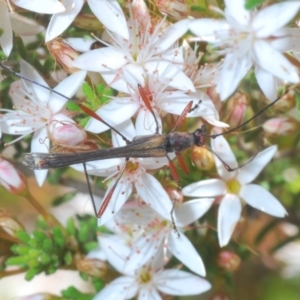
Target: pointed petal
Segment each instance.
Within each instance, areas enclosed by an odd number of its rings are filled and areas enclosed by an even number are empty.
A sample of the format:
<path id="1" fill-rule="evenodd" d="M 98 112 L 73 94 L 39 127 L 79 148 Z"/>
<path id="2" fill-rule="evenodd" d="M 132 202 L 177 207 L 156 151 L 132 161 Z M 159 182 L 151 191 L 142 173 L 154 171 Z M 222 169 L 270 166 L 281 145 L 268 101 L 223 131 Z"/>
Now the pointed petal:
<path id="1" fill-rule="evenodd" d="M 257 40 L 254 44 L 254 51 L 253 55 L 256 62 L 259 65 L 265 70 L 283 80 L 292 83 L 299 83 L 299 78 L 298 73 L 296 69 L 288 60 L 285 56 L 276 50 L 277 49 L 272 48 L 270 44 L 262 40 Z"/>
<path id="2" fill-rule="evenodd" d="M 258 153 L 254 159 L 245 166 L 240 169 L 238 174 L 237 176 L 237 180 L 242 184 L 246 184 L 252 182 L 258 175 L 262 170 L 270 161 L 274 156 L 277 150 L 277 147 L 278 146 L 274 145 L 269 147 Z"/>
<path id="3" fill-rule="evenodd" d="M 38 85 L 32 82 L 27 81 L 22 79 L 22 81 L 27 90 L 30 95 L 31 92 L 35 99 L 41 102 L 48 102 L 50 94 L 50 91 L 41 86 Z M 44 80 L 32 66 L 22 59 L 20 62 L 20 68 L 21 72 L 20 73 L 24 76 L 32 80 L 37 82 L 42 85 L 48 87 L 47 83 Z"/>
<path id="4" fill-rule="evenodd" d="M 232 168 L 237 168 L 238 164 L 234 155 L 228 143 L 224 137 L 219 135 L 216 139 L 211 139 L 211 145 L 212 149 L 228 166 Z M 236 176 L 237 172 L 237 171 L 230 172 L 226 170 L 226 169 L 221 161 L 216 157 L 215 158 L 215 162 L 219 176 L 226 181 L 230 180 Z"/>
<path id="5" fill-rule="evenodd" d="M 226 246 L 228 243 L 231 237 L 236 225 L 240 218 L 242 207 L 238 196 L 231 194 L 227 194 L 222 198 L 218 213 L 218 235 L 219 243 L 220 247 Z"/>
<path id="6" fill-rule="evenodd" d="M 44 1 L 38 0 L 12 0 L 14 4 L 27 10 L 43 14 L 52 14 L 59 13 L 65 11 L 65 7 L 57 0 L 42 0 Z"/>
<path id="7" fill-rule="evenodd" d="M 93 0 L 88 0 L 89 7 L 96 16 L 103 24 L 106 28 L 115 33 L 121 36 L 126 40 L 130 39 L 129 38 L 129 34 L 126 20 L 122 9 L 119 4 L 116 0 L 105 1 Z"/>
<path id="8" fill-rule="evenodd" d="M 45 41 L 46 43 L 57 37 L 61 34 L 62 34 L 64 30 L 66 30 L 76 17 L 80 11 L 83 5 L 84 1 L 85 0 L 63 0 L 62 2 L 66 9 L 65 11 L 57 14 L 53 15 L 47 28 L 46 36 L 45 37 Z"/>
<path id="9" fill-rule="evenodd" d="M 252 66 L 252 62 L 251 62 L 249 53 L 239 50 L 231 53 L 227 53 L 222 65 L 222 69 L 219 76 L 216 76 L 217 91 L 220 93 L 221 100 L 223 101 L 229 97 L 236 89 L 243 78 Z M 230 82 L 230 84 L 227 83 Z"/>
<path id="10" fill-rule="evenodd" d="M 69 76 L 59 83 L 54 89 L 55 91 L 64 95 L 67 97 L 65 98 L 55 93 L 52 93 L 48 104 L 51 111 L 54 114 L 60 111 L 68 100 L 68 99 L 66 98 L 71 98 L 81 87 L 82 84 L 86 76 L 87 72 L 85 71 L 79 71 Z"/>
<path id="11" fill-rule="evenodd" d="M 271 5 L 259 11 L 255 16 L 252 23 L 253 30 L 255 31 L 258 38 L 264 38 L 268 37 L 277 30 L 285 25 L 296 15 L 300 8 L 300 2 L 296 1 L 287 1 Z"/>
<path id="12" fill-rule="evenodd" d="M 98 238 L 101 248 L 104 252 L 108 262 L 120 273 L 123 273 L 124 267 L 124 265 L 126 261 L 127 256 L 129 256 L 130 252 L 130 248 L 125 244 L 125 240 L 120 237 L 116 235 L 111 235 L 101 234 Z"/>
<path id="13" fill-rule="evenodd" d="M 180 37 L 186 33 L 188 29 L 188 25 L 190 24 L 190 20 L 188 19 L 184 19 L 170 26 L 163 32 L 162 36 L 158 39 L 156 47 L 157 48 L 156 52 L 159 53 L 168 50 Z"/>
<path id="14" fill-rule="evenodd" d="M 9 56 L 13 46 L 13 38 L 11 25 L 11 21 L 10 21 L 8 9 L 6 3 L 1 1 L 0 4 L 0 27 L 3 31 L 1 36 L 0 37 L 0 44 L 3 50 L 3 51 L 7 57 Z"/>
<path id="15" fill-rule="evenodd" d="M 209 180 L 204 180 L 194 183 L 191 184 L 187 186 L 182 189 L 183 195 L 190 197 L 212 197 L 222 195 L 227 192 L 226 191 L 226 185 L 224 181 L 220 179 L 207 179 Z"/>
<path id="16" fill-rule="evenodd" d="M 270 193 L 265 189 L 258 185 L 254 184 L 248 184 L 244 186 L 243 186 L 240 192 L 240 197 L 242 197 L 249 205 L 266 213 L 277 217 L 283 217 L 288 214 L 287 213 L 285 209 L 279 201 Z"/>
<path id="17" fill-rule="evenodd" d="M 267 71 L 258 66 L 256 66 L 255 69 L 255 75 L 258 83 L 264 94 L 265 94 L 267 98 L 273 101 L 274 100 L 277 98 L 277 82 L 275 77 Z"/>
<path id="18" fill-rule="evenodd" d="M 125 276 L 121 276 L 111 282 L 102 289 L 93 299 L 94 300 L 107 300 L 126 299 L 130 299 L 134 297 L 137 293 L 138 291 L 138 285 L 134 277 Z"/>
<path id="19" fill-rule="evenodd" d="M 73 48 L 77 51 L 80 52 L 86 52 L 90 50 L 92 45 L 92 44 L 96 42 L 96 40 L 90 37 L 78 38 L 74 38 L 70 37 L 70 38 L 63 39 L 63 41 L 70 45 Z"/>
<path id="20" fill-rule="evenodd" d="M 135 136 L 136 138 L 136 131 L 131 119 L 129 119 L 120 124 L 116 126 L 114 126 L 116 130 L 117 130 L 124 135 L 129 141 L 133 140 Z M 112 134 L 112 143 L 114 147 L 121 147 L 127 145 L 126 141 L 124 141 L 124 140 L 119 134 L 115 133 L 116 134 Z"/>
<path id="21" fill-rule="evenodd" d="M 155 275 L 154 280 L 156 286 L 158 290 L 166 294 L 178 296 L 183 295 L 195 295 L 200 294 L 205 292 L 211 288 L 211 284 L 206 280 L 187 272 L 176 269 L 171 269 L 169 270 L 165 270 Z"/>
<path id="22" fill-rule="evenodd" d="M 145 173 L 139 178 L 135 184 L 136 189 L 139 196 L 147 203 L 156 211 L 167 220 L 171 220 L 172 203 L 168 195 L 158 180 L 153 176 L 147 173 Z"/>
<path id="23" fill-rule="evenodd" d="M 300 29 L 298 28 L 287 28 L 285 27 L 275 32 L 274 35 L 276 36 L 270 43 L 270 45 L 276 49 L 281 52 L 285 52 L 296 51 L 300 48 Z"/>
<path id="24" fill-rule="evenodd" d="M 230 27 L 226 20 L 207 19 L 203 18 L 204 19 L 197 19 L 192 21 L 189 25 L 189 29 L 201 40 L 209 42 L 215 42 L 220 40 L 220 38 L 223 38 L 222 34 L 219 35 L 218 32 L 223 32 L 230 29 Z"/>
<path id="25" fill-rule="evenodd" d="M 111 70 L 116 70 L 120 68 L 128 62 L 124 56 L 124 53 L 119 52 L 115 48 L 111 47 L 104 47 L 104 48 L 92 50 L 83 54 L 73 61 L 73 66 L 78 68 L 90 71 L 99 72 L 108 72 Z"/>
<path id="26" fill-rule="evenodd" d="M 118 125 L 131 118 L 135 114 L 139 107 L 139 103 L 131 101 L 130 99 L 118 98 L 111 101 L 107 104 L 103 106 L 96 111 L 97 114 L 110 125 L 114 127 L 114 126 Z M 99 133 L 108 130 L 107 126 L 101 122 L 92 118 L 91 118 L 85 128 L 85 130 L 96 133 Z"/>
<path id="27" fill-rule="evenodd" d="M 100 224 L 102 225 L 104 224 L 112 218 L 118 212 L 129 197 L 132 191 L 132 184 L 128 182 L 124 175 L 122 177 L 116 187 L 103 214 L 100 218 Z M 103 200 L 106 199 L 107 196 L 114 184 L 116 180 L 117 179 L 113 179 L 110 184 L 104 197 L 103 196 Z M 103 202 L 103 201 L 102 201 L 101 206 Z"/>
<path id="28" fill-rule="evenodd" d="M 214 198 L 204 198 L 200 199 L 196 199 L 182 203 L 182 204 L 175 208 L 175 220 L 176 226 L 180 227 L 184 227 L 188 225 L 197 220 L 205 214 L 214 202 Z"/>
<path id="29" fill-rule="evenodd" d="M 169 241 L 168 248 L 175 257 L 179 260 L 187 267 L 192 271 L 202 276 L 205 276 L 206 274 L 205 268 L 202 260 L 200 256 L 196 250 L 193 245 L 186 236 L 182 233 L 180 233 L 180 237 L 179 238 L 176 232 L 175 234 L 172 230 L 169 235 Z"/>

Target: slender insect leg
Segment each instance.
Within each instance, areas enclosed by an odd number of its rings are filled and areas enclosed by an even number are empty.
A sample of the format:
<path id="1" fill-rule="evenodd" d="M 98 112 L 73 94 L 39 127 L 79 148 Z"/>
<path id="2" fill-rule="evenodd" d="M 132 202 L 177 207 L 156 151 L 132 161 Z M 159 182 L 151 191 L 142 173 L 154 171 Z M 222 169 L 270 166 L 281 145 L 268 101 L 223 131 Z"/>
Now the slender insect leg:
<path id="1" fill-rule="evenodd" d="M 93 196 L 91 187 L 87 171 L 86 164 L 87 163 L 83 163 L 84 171 L 88 187 L 88 188 L 92 202 L 95 215 L 96 217 L 97 215 L 97 210 L 95 201 Z"/>

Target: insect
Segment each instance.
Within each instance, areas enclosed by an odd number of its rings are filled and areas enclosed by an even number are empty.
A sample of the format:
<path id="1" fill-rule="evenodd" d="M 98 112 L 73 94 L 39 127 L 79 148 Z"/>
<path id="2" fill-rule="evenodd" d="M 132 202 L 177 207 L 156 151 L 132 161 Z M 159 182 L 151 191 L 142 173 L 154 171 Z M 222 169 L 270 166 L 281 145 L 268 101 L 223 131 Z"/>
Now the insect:
<path id="1" fill-rule="evenodd" d="M 158 134 L 158 122 L 151 106 L 149 97 L 144 91 L 140 84 L 138 87 L 140 94 L 144 101 L 146 106 L 153 115 L 156 125 L 156 134 L 136 137 L 131 142 L 123 135 L 114 128 L 108 124 L 93 111 L 83 105 L 79 105 L 81 109 L 92 117 L 102 122 L 117 133 L 126 141 L 127 145 L 122 147 L 95 150 L 91 151 L 74 153 L 28 153 L 23 155 L 23 162 L 28 168 L 39 170 L 44 169 L 65 167 L 74 164 L 83 163 L 86 172 L 85 162 L 114 158 L 126 158 L 126 162 L 117 179 L 98 211 L 94 207 L 96 216 L 100 217 L 106 209 L 115 188 L 123 173 L 130 158 L 168 157 L 170 171 L 174 179 L 179 183 L 179 177 L 175 167 L 168 155 L 170 153 L 175 153 L 180 166 L 186 174 L 188 172 L 180 153 L 185 150 L 193 146 L 204 147 L 215 154 L 229 172 L 243 167 L 243 165 L 236 168 L 232 168 L 207 146 L 205 142 L 207 137 L 214 138 L 218 136 L 230 133 L 246 125 L 263 112 L 282 98 L 282 96 L 267 105 L 258 113 L 237 127 L 219 134 L 211 135 L 206 134 L 206 126 L 204 125 L 191 133 L 185 132 L 179 132 L 175 131 L 185 119 L 188 113 L 195 109 L 197 105 L 193 107 L 192 101 L 188 104 L 178 119 L 174 128 L 170 134 Z M 28 81 L 34 82 L 18 73 L 13 73 Z M 0 64 L 1 67 L 8 71 L 13 72 L 5 66 Z M 45 87 L 53 92 L 58 93 L 50 88 Z M 60 96 L 70 99 L 59 93 Z M 89 191 L 90 189 L 89 180 L 88 182 Z M 290 91 L 288 90 L 283 96 Z"/>

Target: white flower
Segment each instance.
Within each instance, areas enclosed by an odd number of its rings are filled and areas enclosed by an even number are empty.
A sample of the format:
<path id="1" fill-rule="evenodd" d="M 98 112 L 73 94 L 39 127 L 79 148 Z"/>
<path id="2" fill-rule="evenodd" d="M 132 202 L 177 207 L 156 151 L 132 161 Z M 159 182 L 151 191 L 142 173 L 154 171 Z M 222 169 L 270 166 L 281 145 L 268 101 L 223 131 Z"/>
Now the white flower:
<path id="1" fill-rule="evenodd" d="M 114 280 L 98 293 L 93 299 L 96 300 L 130 299 L 137 295 L 137 299 L 154 299 L 158 300 L 163 299 L 159 292 L 169 295 L 179 296 L 184 295 L 197 295 L 205 292 L 211 288 L 210 283 L 198 276 L 176 269 L 170 269 L 164 270 L 163 267 L 164 263 L 158 260 L 155 260 L 150 263 L 140 268 L 133 271 L 126 272 L 125 275 Z M 119 257 L 125 254 L 118 249 L 111 254 L 109 262 L 110 262 L 116 265 L 115 261 L 119 261 Z"/>
<path id="2" fill-rule="evenodd" d="M 213 179 L 205 180 L 186 186 L 183 190 L 183 195 L 191 197 L 208 197 L 223 196 L 220 204 L 218 216 L 218 236 L 220 246 L 226 246 L 230 239 L 236 224 L 239 221 L 242 208 L 241 199 L 251 206 L 271 215 L 278 217 L 283 217 L 287 214 L 284 208 L 276 198 L 266 190 L 258 185 L 251 183 L 269 162 L 277 151 L 277 146 L 271 146 L 261 152 L 250 162 L 242 168 L 232 172 L 228 172 L 220 161 L 216 157 L 216 163 L 218 174 L 223 179 Z M 212 139 L 212 150 L 219 156 L 232 168 L 238 167 L 238 165 L 233 153 L 223 136 Z"/>
<path id="3" fill-rule="evenodd" d="M 168 78 L 175 88 L 178 83 L 184 90 L 195 91 L 194 87 L 190 79 L 181 72 L 183 64 L 182 52 L 181 48 L 176 48 L 175 42 L 188 30 L 189 20 L 183 20 L 163 29 L 164 19 L 154 27 L 151 23 L 149 14 L 144 2 L 140 0 L 131 1 L 129 5 L 130 18 L 127 23 L 124 14 L 116 1 L 101 1 L 96 5 L 96 1 L 89 1 L 89 4 L 93 3 L 94 7 L 93 12 L 105 26 L 109 22 L 108 32 L 111 42 L 110 44 L 102 41 L 107 47 L 90 51 L 82 55 L 74 61 L 74 66 L 83 69 L 100 73 L 106 82 L 112 87 L 120 91 L 128 92 L 126 82 L 121 78 L 125 68 L 133 77 L 136 76 L 136 69 L 131 69 L 132 65 L 142 67 L 151 75 L 154 71 L 159 77 Z M 109 20 L 109 16 L 117 14 L 112 20 Z"/>
<path id="4" fill-rule="evenodd" d="M 14 31 L 17 35 L 22 36 L 34 35 L 44 30 L 44 27 L 39 25 L 38 23 L 28 18 L 26 18 L 16 13 L 11 13 L 6 3 L 0 0 L 0 27 L 3 31 L 0 37 L 0 44 L 6 56 L 9 56 L 13 46 L 13 38 L 12 31 Z"/>
<path id="5" fill-rule="evenodd" d="M 204 277 L 206 273 L 204 265 L 199 254 L 187 237 L 183 233 L 184 228 L 198 219 L 205 214 L 213 202 L 214 198 L 197 199 L 176 205 L 173 215 L 177 231 L 175 232 L 169 216 L 166 218 L 161 216 L 149 207 L 143 207 L 139 204 L 123 207 L 115 218 L 115 224 L 108 227 L 118 233 L 118 238 L 115 236 L 106 236 L 103 242 L 103 236 L 100 237 L 100 243 L 108 258 L 113 249 L 125 247 L 130 247 L 129 253 L 125 253 L 120 258 L 123 262 L 121 269 L 123 273 L 138 268 L 149 262 L 152 258 L 158 256 L 160 260 L 168 261 L 171 253 L 180 261 L 192 271 Z M 160 199 L 161 202 L 166 199 Z"/>
<path id="6" fill-rule="evenodd" d="M 118 212 L 129 197 L 134 187 L 138 195 L 146 203 L 166 218 L 170 218 L 170 212 L 172 208 L 172 204 L 166 192 L 158 180 L 152 175 L 146 172 L 149 170 L 156 170 L 169 163 L 168 162 L 167 158 L 130 158 L 130 153 L 128 153 L 129 162 L 126 164 L 126 157 L 118 159 L 107 159 L 86 163 L 88 172 L 90 174 L 98 176 L 106 177 L 106 180 L 112 178 L 107 191 L 104 197 L 101 205 L 100 214 L 99 225 L 105 224 L 110 219 Z M 138 135 L 131 121 L 126 121 L 115 128 L 118 130 L 130 140 Z M 120 147 L 126 145 L 125 141 L 119 135 L 113 134 L 112 137 L 112 143 L 114 147 Z M 126 167 L 118 184 L 114 187 L 118 176 L 122 171 L 125 166 L 125 163 Z M 73 165 L 78 170 L 82 170 L 82 165 Z"/>
<path id="7" fill-rule="evenodd" d="M 189 102 L 193 101 L 193 107 L 198 106 L 193 111 L 187 114 L 187 117 L 201 117 L 205 119 L 216 126 L 228 126 L 225 123 L 218 121 L 219 117 L 214 105 L 208 96 L 204 92 L 190 93 L 186 93 L 180 90 L 175 90 L 169 87 L 169 80 L 164 81 L 155 74 L 142 73 L 138 76 L 140 70 L 137 66 L 134 79 L 128 72 L 124 72 L 123 77 L 127 84 L 127 95 L 112 98 L 110 102 L 97 110 L 96 113 L 103 119 L 111 125 L 115 126 L 127 120 L 136 114 L 136 127 L 138 130 L 138 135 L 144 135 L 156 133 L 156 124 L 153 115 L 146 105 L 138 87 L 140 85 L 155 115 L 158 122 L 159 132 L 161 131 L 162 121 L 159 113 L 163 114 L 168 113 L 177 115 L 181 115 Z M 92 132 L 99 133 L 108 129 L 106 125 L 100 122 L 95 119 L 91 118 L 85 129 Z M 199 99 L 203 100 L 199 105 Z"/>
<path id="8" fill-rule="evenodd" d="M 24 80 L 20 87 L 20 81 L 13 83 L 11 90 L 11 96 L 13 99 L 15 110 L 1 109 L 1 111 L 8 112 L 0 117 L 0 126 L 3 133 L 14 135 L 21 135 L 13 141 L 19 140 L 30 133 L 34 133 L 31 143 L 31 152 L 44 152 L 48 153 L 50 144 L 49 137 L 51 137 L 51 128 L 48 132 L 48 124 L 57 128 L 58 124 L 62 122 L 74 123 L 74 121 L 60 112 L 67 101 L 67 99 L 49 91 L 45 88 Z M 81 85 L 86 75 L 86 71 L 80 71 L 66 78 L 58 85 L 53 90 L 62 93 L 67 97 L 72 97 Z M 39 74 L 25 61 L 20 61 L 21 75 L 36 81 L 44 86 L 48 86 Z M 42 185 L 47 175 L 47 170 L 35 170 L 35 174 L 39 185 Z"/>
<path id="9" fill-rule="evenodd" d="M 245 0 L 225 0 L 226 7 L 224 13 L 226 20 L 199 19 L 193 21 L 190 25 L 190 30 L 202 40 L 210 42 L 214 47 L 218 48 L 221 55 L 225 55 L 224 63 L 221 66 L 221 71 L 219 75 L 216 79 L 217 89 L 220 94 L 222 100 L 224 100 L 232 94 L 239 84 L 242 79 L 253 65 L 255 66 L 255 74 L 259 85 L 266 96 L 270 99 L 275 100 L 277 93 L 276 87 L 278 79 L 292 83 L 299 83 L 299 78 L 297 70 L 284 56 L 281 52 L 291 51 L 300 48 L 300 30 L 296 29 L 283 27 L 296 15 L 300 7 L 300 1 L 287 1 L 280 3 L 274 4 L 257 12 L 246 10 L 245 5 Z"/>

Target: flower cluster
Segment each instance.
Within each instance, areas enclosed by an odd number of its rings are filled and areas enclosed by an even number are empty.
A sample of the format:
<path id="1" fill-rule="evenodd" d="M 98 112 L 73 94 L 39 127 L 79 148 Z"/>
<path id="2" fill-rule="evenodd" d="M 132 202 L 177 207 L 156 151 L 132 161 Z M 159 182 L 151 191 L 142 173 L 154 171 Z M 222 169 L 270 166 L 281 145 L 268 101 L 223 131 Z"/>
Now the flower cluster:
<path id="1" fill-rule="evenodd" d="M 102 187 L 108 182 L 107 190 L 100 203 L 94 203 L 99 227 L 105 226 L 106 230 L 98 235 L 98 247 L 87 255 L 88 259 L 105 260 L 121 275 L 112 280 L 95 295 L 94 299 L 164 299 L 165 295 L 197 295 L 209 290 L 212 284 L 206 280 L 206 263 L 200 255 L 207 245 L 202 243 L 193 244 L 187 230 L 195 229 L 201 241 L 205 240 L 212 215 L 206 219 L 206 214 L 218 207 L 217 233 L 206 239 L 208 245 L 218 239 L 218 247 L 227 247 L 242 217 L 242 209 L 246 204 L 267 214 L 281 218 L 287 215 L 286 210 L 267 185 L 262 186 L 252 183 L 276 154 L 278 147 L 274 145 L 265 148 L 240 167 L 230 146 L 224 136 L 233 131 L 227 127 L 242 125 L 245 116 L 249 116 L 250 98 L 277 102 L 282 96 L 287 104 L 285 108 L 273 108 L 281 111 L 263 124 L 266 136 L 290 134 L 300 129 L 295 106 L 295 93 L 288 85 L 298 85 L 300 80 L 297 68 L 300 64 L 297 54 L 300 49 L 300 29 L 293 22 L 300 10 L 300 1 L 288 1 L 247 9 L 245 0 L 224 0 L 224 11 L 217 7 L 208 7 L 204 16 L 197 16 L 184 1 L 152 1 L 148 8 L 144 0 L 125 1 L 122 5 L 116 0 L 62 0 L 49 0 L 29 1 L 13 0 L 0 2 L 0 47 L 9 60 L 5 67 L 19 55 L 20 79 L 12 83 L 7 91 L 12 103 L 3 103 L 0 109 L 0 132 L 6 145 L 13 145 L 21 140 L 30 141 L 30 153 L 40 153 L 65 152 L 61 159 L 75 156 L 74 152 L 100 153 L 82 165 L 73 160 L 72 169 L 103 178 Z M 0 158 L 0 184 L 11 193 L 17 193 L 26 186 L 25 178 L 19 174 L 9 162 Z M 41 76 L 49 63 L 45 47 L 40 47 L 33 56 L 28 47 L 41 31 L 46 34 L 42 37 L 61 70 Z M 48 174 L 37 154 L 34 173 L 39 186 L 43 186 Z M 39 24 L 39 17 L 34 22 L 31 13 L 52 15 L 46 28 Z M 175 259 L 182 264 L 186 271 L 170 267 Z M 67 104 L 68 100 L 78 104 L 88 116 Z M 179 176 L 175 158 L 186 174 L 191 168 L 191 174 Z M 181 155 L 180 150 L 193 147 L 192 155 Z M 189 133 L 178 133 L 176 128 L 182 125 Z M 77 37 L 91 31 L 97 32 L 91 37 Z M 232 138 L 240 145 L 246 142 L 241 138 Z M 53 89 L 49 87 L 51 81 L 60 81 Z M 109 152 L 101 152 L 101 148 L 114 148 Z M 211 145 L 205 144 L 206 137 L 211 137 Z M 250 84 L 255 85 L 255 93 L 249 89 Z M 199 218 L 204 229 L 199 231 Z M 217 172 L 211 171 L 214 161 Z M 1 82 L 6 83 L 7 71 Z M 12 35 L 22 36 L 22 42 Z M 106 139 L 111 128 L 111 140 Z M 24 9 L 28 11 L 25 18 L 22 14 Z M 100 141 L 96 138 L 96 134 L 104 138 Z M 196 168 L 201 165 L 205 171 Z"/>

